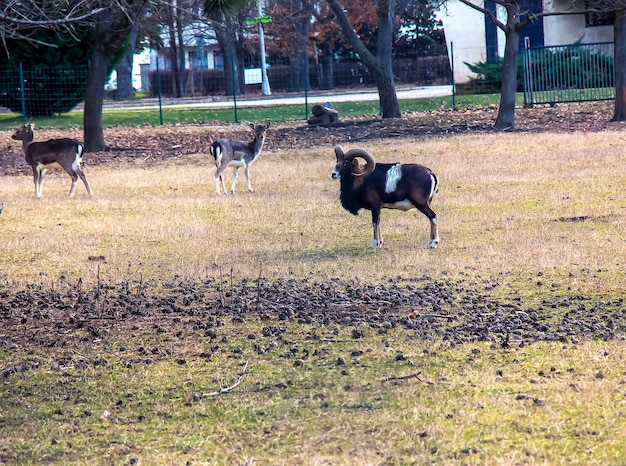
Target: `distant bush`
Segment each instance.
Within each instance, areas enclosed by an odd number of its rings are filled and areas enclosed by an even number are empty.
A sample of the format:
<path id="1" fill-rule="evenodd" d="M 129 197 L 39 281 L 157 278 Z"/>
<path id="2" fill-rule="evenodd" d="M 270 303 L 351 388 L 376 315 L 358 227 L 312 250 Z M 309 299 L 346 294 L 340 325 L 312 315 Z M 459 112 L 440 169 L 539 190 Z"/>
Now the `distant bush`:
<path id="1" fill-rule="evenodd" d="M 479 62 L 472 64 L 464 62 L 467 67 L 477 76 L 469 79 L 469 82 L 461 86 L 463 94 L 491 94 L 501 92 L 503 58 L 497 57 L 495 60 Z M 521 60 L 518 60 L 517 73 L 518 91 L 521 91 L 523 83 L 522 78 L 523 77 Z"/>

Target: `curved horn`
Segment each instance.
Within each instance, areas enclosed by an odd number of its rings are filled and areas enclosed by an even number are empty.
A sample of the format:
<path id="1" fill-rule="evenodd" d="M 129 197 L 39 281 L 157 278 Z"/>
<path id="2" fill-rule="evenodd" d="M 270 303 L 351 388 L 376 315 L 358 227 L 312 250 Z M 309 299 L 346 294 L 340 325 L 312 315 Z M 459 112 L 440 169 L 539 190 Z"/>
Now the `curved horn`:
<path id="1" fill-rule="evenodd" d="M 345 160 L 351 160 L 357 157 L 363 158 L 366 163 L 364 171 L 361 173 L 354 173 L 354 176 L 366 177 L 373 173 L 375 166 L 375 161 L 373 156 L 367 151 L 363 149 L 350 149 L 345 155 Z"/>

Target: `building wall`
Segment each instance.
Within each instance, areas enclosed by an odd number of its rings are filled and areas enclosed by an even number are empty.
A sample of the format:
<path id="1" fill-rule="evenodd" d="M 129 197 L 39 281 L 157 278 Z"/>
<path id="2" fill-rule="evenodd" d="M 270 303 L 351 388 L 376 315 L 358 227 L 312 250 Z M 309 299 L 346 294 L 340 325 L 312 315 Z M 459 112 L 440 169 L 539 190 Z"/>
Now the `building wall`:
<path id="1" fill-rule="evenodd" d="M 455 83 L 463 83 L 475 76 L 464 63 L 475 63 L 486 60 L 486 48 L 484 18 L 483 14 L 463 4 L 457 0 L 448 0 L 441 11 L 440 17 L 442 21 L 448 49 L 448 55 L 453 62 Z"/>
<path id="2" fill-rule="evenodd" d="M 485 21 L 485 16 L 476 10 L 463 4 L 457 0 L 448 0 L 441 9 L 439 17 L 442 21 L 448 47 L 448 55 L 453 58 L 455 83 L 466 83 L 473 75 L 464 63 L 476 63 L 486 60 Z M 568 15 L 548 16 L 543 18 L 544 32 L 544 46 L 573 44 L 580 40 L 582 43 L 613 42 L 613 26 L 602 26 L 586 27 L 584 14 L 578 15 Z M 544 0 L 544 9 L 555 11 L 572 11 L 572 0 Z M 498 28 L 497 39 L 498 52 L 501 57 L 504 53 L 505 39 L 504 32 Z M 503 7 L 499 6 L 497 11 L 498 17 L 502 22 L 506 22 L 506 13 Z M 573 9 L 581 11 L 584 7 L 584 0 L 574 0 Z M 453 57 L 450 49 L 453 43 Z M 524 34 L 523 28 L 521 32 L 522 38 Z M 483 6 L 482 0 L 478 5 Z"/>
<path id="3" fill-rule="evenodd" d="M 603 26 L 585 27 L 585 14 L 578 15 L 569 15 L 549 16 L 544 18 L 544 43 L 546 46 L 569 45 L 580 41 L 584 43 L 609 42 L 613 41 L 613 26 Z M 584 0 L 577 0 L 573 3 L 569 0 L 544 0 L 544 9 L 555 11 L 582 11 L 584 7 Z"/>

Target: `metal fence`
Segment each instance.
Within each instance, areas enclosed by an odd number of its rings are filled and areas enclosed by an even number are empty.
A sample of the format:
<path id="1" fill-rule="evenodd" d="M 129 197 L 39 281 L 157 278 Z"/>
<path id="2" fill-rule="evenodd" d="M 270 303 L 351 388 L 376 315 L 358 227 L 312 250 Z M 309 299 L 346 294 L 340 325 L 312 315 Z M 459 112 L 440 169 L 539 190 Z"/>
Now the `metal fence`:
<path id="1" fill-rule="evenodd" d="M 267 73 L 272 96 L 263 95 L 260 80 L 255 80 L 253 70 L 247 70 L 236 85 L 228 85 L 225 70 L 210 69 L 202 70 L 186 69 L 178 76 L 174 76 L 171 70 L 157 68 L 141 76 L 148 89 L 148 97 L 131 101 L 133 105 L 146 106 L 146 112 L 151 107 L 158 109 L 161 125 L 168 122 L 160 108 L 165 104 L 205 103 L 211 107 L 224 109 L 233 108 L 233 121 L 238 122 L 237 107 L 244 107 L 247 100 L 287 98 L 295 105 L 302 105 L 302 115 L 306 116 L 312 104 L 319 103 L 320 96 L 329 101 L 345 101 L 344 96 L 377 91 L 374 81 L 366 67 L 359 62 L 338 62 L 322 65 L 313 61 L 304 61 L 299 67 L 275 65 L 268 68 Z M 0 67 L 0 107 L 0 111 L 15 113 L 26 118 L 49 116 L 68 112 L 81 104 L 84 98 L 89 66 L 77 67 L 20 66 Z M 418 59 L 394 60 L 394 71 L 398 90 L 435 85 L 451 85 L 451 72 L 448 58 L 444 56 Z M 106 90 L 106 103 L 110 106 L 124 107 L 128 101 L 115 101 L 115 90 Z M 378 102 L 372 102 L 372 109 L 375 114 L 378 110 Z M 180 89 L 177 79 L 182 79 L 182 92 L 175 92 Z"/>
<path id="2" fill-rule="evenodd" d="M 68 66 L 27 65 L 20 63 L 14 66 L 6 66 L 0 67 L 0 105 L 12 112 L 28 118 L 61 114 L 72 110 L 84 99 L 89 67 L 89 64 Z"/>
<path id="3" fill-rule="evenodd" d="M 527 39 L 522 55 L 523 67 L 523 79 L 524 101 L 526 105 L 531 106 L 537 104 L 550 104 L 599 100 L 611 100 L 615 98 L 614 46 L 612 42 L 540 47 L 531 47 Z"/>

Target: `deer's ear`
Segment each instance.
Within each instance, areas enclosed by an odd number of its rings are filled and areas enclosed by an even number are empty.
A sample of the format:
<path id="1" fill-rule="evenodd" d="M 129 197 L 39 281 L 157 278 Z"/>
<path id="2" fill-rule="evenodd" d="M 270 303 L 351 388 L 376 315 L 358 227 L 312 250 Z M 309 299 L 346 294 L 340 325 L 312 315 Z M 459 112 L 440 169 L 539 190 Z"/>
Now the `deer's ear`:
<path id="1" fill-rule="evenodd" d="M 251 123 L 250 126 L 254 131 L 255 129 L 255 125 Z"/>
<path id="2" fill-rule="evenodd" d="M 266 128 L 269 129 L 271 125 L 271 122 L 269 121 L 267 121 Z"/>

